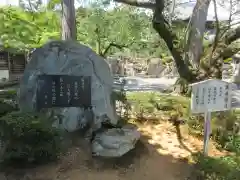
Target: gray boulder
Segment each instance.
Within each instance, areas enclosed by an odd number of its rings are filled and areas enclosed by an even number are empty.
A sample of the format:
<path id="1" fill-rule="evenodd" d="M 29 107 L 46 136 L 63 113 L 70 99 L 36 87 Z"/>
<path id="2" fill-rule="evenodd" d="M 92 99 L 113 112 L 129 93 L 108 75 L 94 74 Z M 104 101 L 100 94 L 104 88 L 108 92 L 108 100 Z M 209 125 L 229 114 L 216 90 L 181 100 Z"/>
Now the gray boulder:
<path id="1" fill-rule="evenodd" d="M 153 58 L 148 61 L 147 72 L 148 75 L 153 75 L 158 76 L 162 73 L 160 72 L 163 72 L 166 67 L 163 65 L 160 58 Z"/>
<path id="2" fill-rule="evenodd" d="M 21 111 L 36 111 L 36 101 L 37 79 L 37 75 L 48 74 L 64 75 L 85 76 L 91 76 L 92 82 L 91 86 L 92 86 L 91 92 L 92 96 L 93 115 L 93 120 L 95 129 L 99 128 L 102 121 L 107 120 L 112 124 L 117 124 L 118 119 L 115 112 L 111 98 L 113 79 L 110 69 L 106 61 L 89 48 L 76 42 L 68 41 L 52 41 L 42 47 L 35 50 L 30 57 L 29 62 L 26 67 L 24 74 L 20 83 L 19 100 L 19 106 Z M 68 108 L 49 108 L 46 113 L 56 118 L 54 125 L 71 132 L 79 129 L 85 127 L 90 120 L 82 108 L 74 107 Z M 62 120 L 58 120 L 60 116 Z"/>
<path id="3" fill-rule="evenodd" d="M 135 126 L 128 126 L 130 125 L 119 128 L 108 129 L 100 133 L 97 133 L 92 143 L 92 151 L 93 155 L 97 156 L 106 157 L 120 157 L 125 154 L 131 150 L 135 148 L 135 144 L 136 144 L 140 137 L 140 133 Z"/>

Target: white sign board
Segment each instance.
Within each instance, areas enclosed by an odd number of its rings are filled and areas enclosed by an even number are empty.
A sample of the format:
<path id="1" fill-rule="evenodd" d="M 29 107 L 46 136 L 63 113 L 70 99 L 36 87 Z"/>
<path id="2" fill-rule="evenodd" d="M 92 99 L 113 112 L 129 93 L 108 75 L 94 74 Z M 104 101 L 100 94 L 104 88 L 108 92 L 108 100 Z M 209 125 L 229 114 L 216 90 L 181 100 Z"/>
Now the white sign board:
<path id="1" fill-rule="evenodd" d="M 197 83 L 191 84 L 192 88 L 191 103 L 191 109 L 192 113 L 203 113 L 208 112 L 225 111 L 231 109 L 231 102 L 232 84 L 225 81 L 214 79 L 209 79 L 211 80 L 207 80 Z"/>

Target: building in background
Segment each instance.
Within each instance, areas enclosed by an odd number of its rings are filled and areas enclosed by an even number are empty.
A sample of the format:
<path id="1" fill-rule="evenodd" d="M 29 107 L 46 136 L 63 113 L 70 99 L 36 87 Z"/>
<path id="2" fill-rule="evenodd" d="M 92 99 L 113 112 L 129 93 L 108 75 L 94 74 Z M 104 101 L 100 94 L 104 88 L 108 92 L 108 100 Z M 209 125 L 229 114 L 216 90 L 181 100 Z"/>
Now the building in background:
<path id="1" fill-rule="evenodd" d="M 0 82 L 7 81 L 13 81 L 18 80 L 22 77 L 24 70 L 26 66 L 26 54 L 25 52 L 21 52 L 15 49 L 5 49 L 0 47 Z"/>

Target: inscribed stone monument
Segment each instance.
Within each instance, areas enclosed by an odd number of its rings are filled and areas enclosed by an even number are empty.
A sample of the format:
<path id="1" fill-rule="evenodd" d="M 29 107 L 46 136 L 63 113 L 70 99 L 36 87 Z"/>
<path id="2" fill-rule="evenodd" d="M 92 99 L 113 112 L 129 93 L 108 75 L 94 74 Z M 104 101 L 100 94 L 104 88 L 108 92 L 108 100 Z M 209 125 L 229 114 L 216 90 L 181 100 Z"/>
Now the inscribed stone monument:
<path id="1" fill-rule="evenodd" d="M 19 106 L 22 111 L 36 111 L 36 104 L 37 82 L 39 75 L 58 75 L 81 76 L 86 76 L 91 77 L 91 101 L 94 117 L 93 121 L 96 129 L 100 128 L 101 122 L 106 120 L 113 124 L 117 124 L 117 118 L 111 98 L 113 79 L 108 65 L 106 61 L 89 48 L 76 42 L 68 41 L 52 41 L 42 47 L 35 50 L 30 57 L 29 62 L 26 67 L 23 77 L 20 84 L 19 99 Z M 56 117 L 55 125 L 63 128 L 70 132 L 85 127 L 89 120 L 82 107 L 65 107 L 61 108 L 49 108 L 46 112 Z M 59 119 L 61 116 L 61 122 Z"/>

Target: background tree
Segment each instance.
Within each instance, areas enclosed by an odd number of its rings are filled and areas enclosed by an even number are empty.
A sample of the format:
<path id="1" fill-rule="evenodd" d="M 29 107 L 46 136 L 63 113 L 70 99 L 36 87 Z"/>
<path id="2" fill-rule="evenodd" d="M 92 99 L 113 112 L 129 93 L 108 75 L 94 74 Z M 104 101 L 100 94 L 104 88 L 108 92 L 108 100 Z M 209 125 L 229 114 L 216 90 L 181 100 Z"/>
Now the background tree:
<path id="1" fill-rule="evenodd" d="M 62 39 L 65 40 L 76 40 L 77 38 L 76 25 L 75 8 L 74 4 L 74 0 L 62 0 L 61 4 L 62 6 Z"/>
<path id="2" fill-rule="evenodd" d="M 125 6 L 120 6 L 115 8 L 111 10 L 106 10 L 94 6 L 89 8 L 79 8 L 77 11 L 77 17 L 78 39 L 79 40 L 84 43 L 96 50 L 100 55 L 104 56 L 115 53 L 120 50 L 133 56 L 135 54 L 155 55 L 154 47 L 148 48 L 149 45 L 152 45 L 152 41 L 156 40 L 156 33 L 152 32 L 151 25 L 149 22 L 149 18 L 144 12 L 138 13 L 134 12 L 133 9 Z"/>
<path id="3" fill-rule="evenodd" d="M 0 21 L 3 23 L 0 23 L 0 35 L 1 43 L 6 47 L 11 47 L 19 49 L 22 49 L 38 47 L 45 43 L 50 39 L 59 39 L 60 35 L 59 29 L 60 25 L 59 21 L 60 19 L 58 14 L 54 12 L 50 11 L 41 10 L 34 12 L 21 8 L 13 7 L 2 7 L 0 10 Z"/>
<path id="4" fill-rule="evenodd" d="M 116 0 L 114 1 L 126 4 L 137 7 L 151 9 L 153 13 L 152 23 L 154 28 L 165 42 L 171 52 L 178 70 L 180 77 L 184 79 L 188 82 L 194 82 L 198 80 L 213 76 L 219 78 L 221 77 L 220 71 L 221 67 L 219 65 L 222 58 L 231 57 L 235 53 L 239 51 L 239 48 L 235 46 L 234 48 L 230 47 L 231 43 L 238 39 L 240 34 L 238 32 L 240 27 L 230 32 L 224 33 L 224 38 L 221 38 L 218 48 L 214 48 L 214 56 L 211 60 L 211 63 L 206 63 L 206 59 L 209 57 L 203 56 L 200 58 L 205 62 L 203 67 L 201 67 L 201 71 L 195 70 L 193 72 L 193 65 L 189 61 L 185 61 L 183 57 L 183 51 L 178 48 L 179 40 L 178 36 L 173 31 L 167 20 L 166 16 L 164 12 L 166 2 L 163 0 L 157 0 L 153 2 L 152 1 L 146 2 L 137 1 L 133 0 Z M 217 67 L 212 69 L 210 68 L 212 64 L 217 64 Z M 206 3 L 205 6 L 209 2 L 207 1 L 203 1 Z M 188 29 L 192 30 L 192 26 Z"/>
<path id="5" fill-rule="evenodd" d="M 192 15 L 190 19 L 189 26 L 190 29 L 187 31 L 188 35 L 185 46 L 186 56 L 183 57 L 187 58 L 187 61 L 190 61 L 194 68 L 198 69 L 200 64 L 200 61 L 203 50 L 203 45 L 202 47 L 203 42 L 203 38 L 205 30 L 205 26 L 207 18 L 208 10 L 210 3 L 211 0 L 197 0 L 195 7 L 194 7 Z"/>
<path id="6" fill-rule="evenodd" d="M 99 6 L 94 5 L 90 5 L 84 8 L 80 6 L 76 11 L 77 36 L 77 40 L 89 46 L 100 54 L 104 56 L 120 53 L 133 57 L 157 57 L 163 54 L 168 55 L 168 50 L 163 41 L 159 39 L 157 33 L 151 28 L 151 17 L 144 11 L 123 5 L 110 9 L 99 8 Z M 18 7 L 4 7 L 0 8 L 0 18 L 4 23 L 0 23 L 0 38 L 5 47 L 13 47 L 26 49 L 31 48 L 38 47 L 52 39 L 61 39 L 61 4 L 54 4 L 51 0 L 52 4 L 50 4 L 46 7 L 42 5 L 34 9 L 29 8 L 29 5 Z M 37 7 L 37 5 L 32 4 L 32 7 Z M 160 43 L 161 48 L 158 47 Z M 120 51 L 117 47 L 120 47 Z"/>

